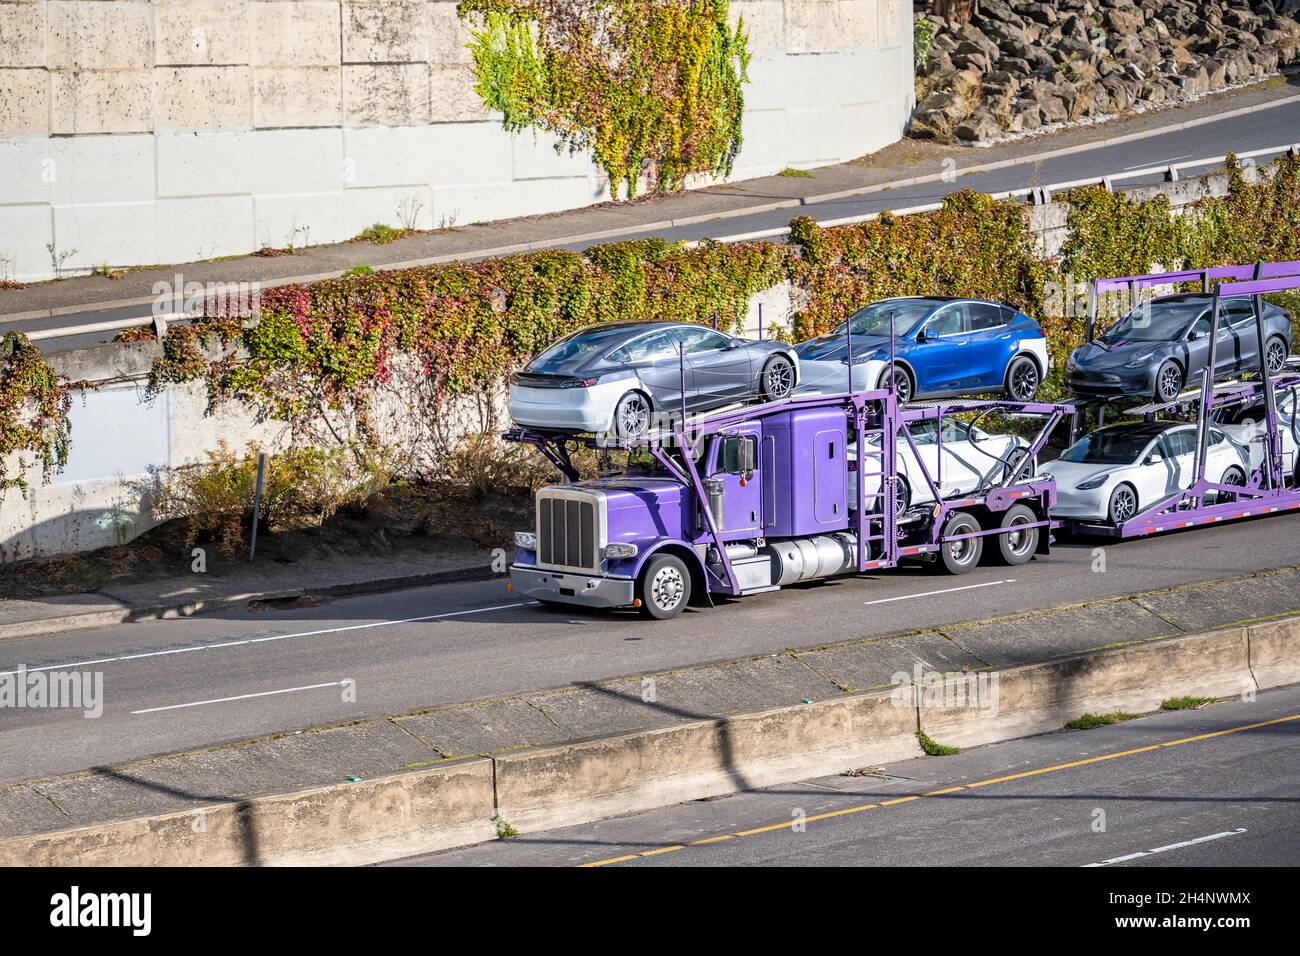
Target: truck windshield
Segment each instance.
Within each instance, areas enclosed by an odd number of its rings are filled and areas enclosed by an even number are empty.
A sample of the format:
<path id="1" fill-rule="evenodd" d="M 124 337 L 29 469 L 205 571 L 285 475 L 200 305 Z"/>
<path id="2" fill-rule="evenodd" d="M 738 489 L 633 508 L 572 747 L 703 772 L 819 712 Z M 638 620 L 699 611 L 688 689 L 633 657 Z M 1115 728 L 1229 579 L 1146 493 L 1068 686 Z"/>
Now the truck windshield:
<path id="1" fill-rule="evenodd" d="M 891 317 L 894 324 L 894 335 L 900 337 L 909 333 L 936 307 L 942 303 L 938 300 L 926 299 L 906 299 L 878 302 L 867 306 L 854 313 L 847 322 L 843 323 L 834 330 L 832 335 L 844 335 L 851 322 L 853 335 L 889 336 Z"/>
<path id="2" fill-rule="evenodd" d="M 1145 429 L 1139 431 L 1123 429 L 1109 430 L 1105 429 L 1090 434 L 1074 444 L 1059 457 L 1061 461 L 1073 463 L 1131 464 L 1156 435 Z"/>

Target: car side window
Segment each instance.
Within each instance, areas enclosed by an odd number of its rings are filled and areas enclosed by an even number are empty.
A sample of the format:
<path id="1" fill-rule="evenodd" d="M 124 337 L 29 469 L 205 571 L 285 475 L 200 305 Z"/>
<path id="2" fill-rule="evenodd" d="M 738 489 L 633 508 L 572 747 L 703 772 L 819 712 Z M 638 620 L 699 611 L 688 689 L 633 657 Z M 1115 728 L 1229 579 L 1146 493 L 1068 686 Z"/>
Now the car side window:
<path id="1" fill-rule="evenodd" d="M 927 335 L 931 337 L 951 335 L 966 331 L 964 304 L 958 303 L 943 307 L 930 318 L 926 324 Z"/>
<path id="2" fill-rule="evenodd" d="M 611 353 L 610 358 L 616 361 L 635 364 L 661 361 L 678 356 L 677 347 L 668 334 L 664 332 L 658 332 L 636 339 Z"/>
<path id="3" fill-rule="evenodd" d="M 674 330 L 675 335 L 682 345 L 687 354 L 694 354 L 723 349 L 730 343 L 728 337 L 714 330 L 701 327 Z"/>
<path id="4" fill-rule="evenodd" d="M 1210 316 L 1208 314 L 1202 316 L 1196 320 L 1192 327 L 1191 331 L 1192 337 L 1199 338 L 1207 336 L 1209 333 L 1212 325 Z"/>
<path id="5" fill-rule="evenodd" d="M 1153 449 L 1153 451 L 1158 452 L 1160 457 L 1166 459 L 1176 458 L 1179 453 L 1176 433 L 1168 432 L 1162 435 Z"/>
<path id="6" fill-rule="evenodd" d="M 1176 454 L 1180 456 L 1194 454 L 1196 450 L 1197 439 L 1195 431 L 1191 429 L 1182 429 L 1171 434 L 1172 443 Z"/>
<path id="7" fill-rule="evenodd" d="M 969 327 L 972 332 L 986 331 L 1002 327 L 1007 320 L 1002 308 L 995 305 L 983 303 L 970 303 L 965 306 L 969 320 Z"/>
<path id="8" fill-rule="evenodd" d="M 1229 325 L 1233 327 L 1241 326 L 1248 321 L 1253 319 L 1254 312 L 1252 302 L 1248 301 L 1233 301 L 1228 304 L 1223 320 Z"/>

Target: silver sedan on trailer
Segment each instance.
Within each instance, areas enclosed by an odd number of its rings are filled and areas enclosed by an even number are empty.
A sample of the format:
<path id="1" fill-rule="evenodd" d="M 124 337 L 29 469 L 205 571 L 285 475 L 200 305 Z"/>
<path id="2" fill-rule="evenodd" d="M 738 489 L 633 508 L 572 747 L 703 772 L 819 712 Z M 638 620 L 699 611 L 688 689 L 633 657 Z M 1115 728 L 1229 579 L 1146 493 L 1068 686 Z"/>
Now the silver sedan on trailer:
<path id="1" fill-rule="evenodd" d="M 757 341 L 740 338 L 697 324 L 665 322 L 619 322 L 586 327 L 554 343 L 510 378 L 509 412 L 517 425 L 548 430 L 615 434 L 626 440 L 645 435 L 659 416 L 678 414 L 684 404 L 688 414 L 751 399 L 778 400 L 789 396 L 798 383 L 798 360 L 791 345 L 778 341 Z"/>

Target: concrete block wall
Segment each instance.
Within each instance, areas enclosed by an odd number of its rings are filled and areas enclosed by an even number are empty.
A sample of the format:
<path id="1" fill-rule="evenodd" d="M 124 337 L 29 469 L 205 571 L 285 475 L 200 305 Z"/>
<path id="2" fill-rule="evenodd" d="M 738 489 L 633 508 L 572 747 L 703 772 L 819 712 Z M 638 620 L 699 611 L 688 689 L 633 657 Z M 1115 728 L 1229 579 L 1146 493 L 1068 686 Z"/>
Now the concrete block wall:
<path id="1" fill-rule="evenodd" d="M 456 15 L 455 0 L 0 0 L 0 276 L 32 281 L 53 276 L 58 255 L 64 272 L 205 259 L 274 247 L 345 241 L 375 222 L 427 228 L 555 211 L 607 200 L 609 183 L 586 155 L 557 154 L 546 134 L 506 134 L 475 93 L 468 49 L 469 30 Z M 847 160 L 899 139 L 913 104 L 911 7 L 907 0 L 731 0 L 731 16 L 747 23 L 753 60 L 746 96 L 745 141 L 733 179 Z"/>

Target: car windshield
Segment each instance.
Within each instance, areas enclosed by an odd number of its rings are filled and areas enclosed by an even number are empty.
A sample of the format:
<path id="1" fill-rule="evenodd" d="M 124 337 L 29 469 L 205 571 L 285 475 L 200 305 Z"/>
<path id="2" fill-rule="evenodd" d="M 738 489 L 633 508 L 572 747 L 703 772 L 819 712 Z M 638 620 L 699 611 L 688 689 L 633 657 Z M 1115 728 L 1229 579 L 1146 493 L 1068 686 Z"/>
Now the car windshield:
<path id="1" fill-rule="evenodd" d="M 602 353 L 628 335 L 627 327 L 612 326 L 579 331 L 549 347 L 529 363 L 527 370 L 537 372 L 552 372 L 569 370 Z"/>
<path id="2" fill-rule="evenodd" d="M 1090 434 L 1074 444 L 1059 457 L 1061 461 L 1073 463 L 1126 464 L 1132 463 L 1155 436 L 1148 430 L 1135 431 L 1126 429 L 1105 429 Z"/>
<path id="3" fill-rule="evenodd" d="M 1149 342 L 1177 340 L 1182 337 L 1195 319 L 1205 311 L 1206 303 L 1202 300 L 1177 300 L 1173 301 L 1144 303 L 1122 318 L 1100 337 L 1103 342 L 1136 341 Z"/>
<path id="4" fill-rule="evenodd" d="M 864 335 L 889 336 L 891 318 L 893 319 L 895 337 L 910 333 L 930 311 L 940 304 L 937 300 L 923 299 L 908 299 L 877 302 L 860 309 L 851 316 L 848 322 L 842 323 L 833 331 L 831 335 L 843 336 L 851 322 L 853 336 Z"/>

